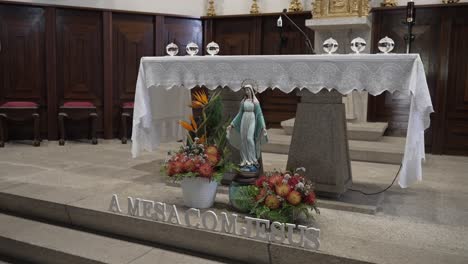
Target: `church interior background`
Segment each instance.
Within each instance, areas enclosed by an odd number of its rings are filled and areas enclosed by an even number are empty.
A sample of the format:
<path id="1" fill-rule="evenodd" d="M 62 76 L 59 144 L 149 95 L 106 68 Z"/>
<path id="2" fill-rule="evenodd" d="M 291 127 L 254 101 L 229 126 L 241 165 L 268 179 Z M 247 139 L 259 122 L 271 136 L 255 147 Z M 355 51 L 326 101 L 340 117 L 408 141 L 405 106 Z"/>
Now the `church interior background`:
<path id="1" fill-rule="evenodd" d="M 142 1 L 13 0 L 0 2 L 0 263 L 360 263 L 468 263 L 468 74 L 468 1 L 402 0 L 202 0 Z M 243 141 L 254 140 L 247 148 L 257 148 L 252 163 L 239 164 L 249 152 L 229 141 L 233 133 L 247 133 L 236 113 L 255 112 L 256 123 L 264 124 Z M 212 198 L 205 207 L 197 198 L 187 198 L 185 178 L 208 178 L 213 187 L 196 192 Z M 244 190 L 252 191 L 250 209 L 242 211 L 233 197 Z M 282 216 L 293 205 L 292 217 L 284 219 L 272 215 L 280 207 Z M 387 55 L 381 44 L 389 39 L 395 44 Z M 332 51 L 325 45 L 331 39 L 339 44 Z M 216 117 L 216 105 L 222 105 L 222 117 Z M 313 87 L 308 79 L 318 80 L 319 87 Z M 306 207 L 305 219 L 297 212 Z M 204 161 L 197 165 L 195 155 Z M 365 45 L 351 47 L 357 41 Z"/>

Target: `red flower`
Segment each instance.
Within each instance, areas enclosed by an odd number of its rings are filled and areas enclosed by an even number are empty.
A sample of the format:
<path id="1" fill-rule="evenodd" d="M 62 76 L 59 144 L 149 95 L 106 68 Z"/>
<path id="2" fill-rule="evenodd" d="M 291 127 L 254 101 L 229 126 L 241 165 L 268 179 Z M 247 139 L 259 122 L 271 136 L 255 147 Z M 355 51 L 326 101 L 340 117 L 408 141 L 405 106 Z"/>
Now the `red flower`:
<path id="1" fill-rule="evenodd" d="M 185 171 L 188 172 L 194 172 L 196 169 L 195 162 L 193 160 L 189 159 L 185 161 L 183 165 Z"/>
<path id="2" fill-rule="evenodd" d="M 264 175 L 260 177 L 255 181 L 255 185 L 259 188 L 262 188 L 263 186 L 263 184 L 267 179 L 268 178 Z"/>
<path id="3" fill-rule="evenodd" d="M 284 177 L 279 174 L 277 174 L 270 176 L 268 179 L 268 181 L 270 188 L 274 188 L 275 185 L 279 185 L 283 183 L 282 182 L 284 178 Z"/>
<path id="4" fill-rule="evenodd" d="M 264 189 L 261 189 L 259 194 L 255 197 L 255 200 L 258 201 L 266 196 L 267 192 L 266 189 L 262 188 Z"/>
<path id="5" fill-rule="evenodd" d="M 295 189 L 294 188 L 300 181 L 300 177 L 296 176 L 294 176 L 290 178 L 288 182 L 288 184 L 291 188 Z"/>
<path id="6" fill-rule="evenodd" d="M 211 178 L 213 173 L 213 169 L 209 163 L 203 163 L 205 164 L 201 164 L 199 168 L 199 173 L 201 177 L 210 178 Z"/>
<path id="7" fill-rule="evenodd" d="M 179 161 L 171 161 L 170 163 L 169 161 L 167 168 L 167 172 L 168 176 L 173 176 L 174 174 L 178 174 L 183 172 L 183 163 Z"/>
<path id="8" fill-rule="evenodd" d="M 308 195 L 304 198 L 304 202 L 307 204 L 312 205 L 314 205 L 316 201 L 316 196 L 314 192 L 310 192 L 309 195 Z"/>

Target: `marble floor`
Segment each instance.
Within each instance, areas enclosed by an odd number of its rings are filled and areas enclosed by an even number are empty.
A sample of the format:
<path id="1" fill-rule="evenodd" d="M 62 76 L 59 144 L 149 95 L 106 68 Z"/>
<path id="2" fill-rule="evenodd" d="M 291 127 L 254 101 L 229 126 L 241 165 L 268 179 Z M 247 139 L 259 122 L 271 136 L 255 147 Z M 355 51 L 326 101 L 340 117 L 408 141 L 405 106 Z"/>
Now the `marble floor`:
<path id="1" fill-rule="evenodd" d="M 321 230 L 321 250 L 327 253 L 379 263 L 468 263 L 468 157 L 428 155 L 423 168 L 423 181 L 403 190 L 396 184 L 385 193 L 377 214 L 373 215 L 339 210 L 322 209 L 316 221 Z M 130 157 L 130 145 L 122 145 L 118 140 L 101 140 L 97 146 L 81 142 L 69 142 L 63 147 L 58 146 L 57 142 L 45 142 L 37 148 L 21 143 L 10 143 L 0 150 L 0 192 L 4 192 L 37 197 L 62 203 L 73 203 L 94 205 L 102 196 L 103 206 L 108 206 L 108 194 L 117 191 L 137 195 L 142 192 L 156 191 L 172 195 L 178 188 L 166 186 L 166 179 L 159 174 L 159 166 L 168 150 L 176 148 L 178 143 L 164 144 L 157 152 L 144 154 L 135 160 Z M 398 169 L 397 165 L 357 162 L 352 162 L 352 171 L 355 184 L 368 190 L 378 190 L 387 186 L 392 180 Z M 264 153 L 263 157 L 265 169 L 284 169 L 288 157 L 284 155 Z M 217 202 L 226 202 L 226 196 L 218 195 Z M 177 203 L 179 198 L 173 198 L 172 202 Z"/>

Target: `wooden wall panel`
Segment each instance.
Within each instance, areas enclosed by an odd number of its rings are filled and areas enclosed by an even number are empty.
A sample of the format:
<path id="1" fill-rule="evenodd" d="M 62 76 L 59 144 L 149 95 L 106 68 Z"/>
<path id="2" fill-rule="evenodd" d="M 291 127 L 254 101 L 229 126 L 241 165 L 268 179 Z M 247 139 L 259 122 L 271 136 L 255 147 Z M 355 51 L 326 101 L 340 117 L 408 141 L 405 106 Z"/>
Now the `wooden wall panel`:
<path id="1" fill-rule="evenodd" d="M 161 48 L 163 49 L 162 54 L 166 55 L 165 48 L 169 43 L 174 42 L 179 48 L 179 55 L 183 56 L 187 55 L 186 50 L 186 45 L 191 42 L 195 43 L 200 47 L 199 55 L 203 54 L 204 47 L 203 46 L 203 33 L 202 24 L 199 19 L 193 19 L 174 17 L 164 17 L 163 27 L 162 29 L 163 33 L 162 38 L 163 44 Z"/>
<path id="2" fill-rule="evenodd" d="M 277 20 L 279 15 L 267 16 L 262 18 L 262 32 L 261 36 L 262 40 L 262 45 L 261 49 L 262 55 L 295 54 L 306 54 L 309 52 L 305 42 L 305 38 L 287 19 L 283 17 L 283 26 L 282 30 L 277 27 Z M 280 127 L 280 122 L 295 117 L 297 105 L 301 98 L 294 92 L 287 94 L 279 90 L 270 90 L 270 89 L 259 95 L 259 97 L 268 127 Z M 290 17 L 309 37 L 314 44 L 314 32 L 305 26 L 305 20 L 311 19 L 311 12 L 304 14 L 291 14 Z"/>
<path id="3" fill-rule="evenodd" d="M 59 106 L 68 101 L 91 101 L 97 106 L 98 114 L 98 134 L 103 135 L 103 127 L 102 122 L 104 114 L 103 109 L 103 35 L 102 12 L 85 10 L 61 9 L 56 9 L 56 38 L 57 60 L 57 82 L 58 104 Z M 81 130 L 72 136 L 86 137 L 87 128 L 86 123 L 81 124 L 75 122 L 70 124 L 71 128 L 66 131 L 72 132 Z"/>
<path id="4" fill-rule="evenodd" d="M 118 136 L 118 131 L 120 119 L 120 108 L 123 102 L 134 102 L 135 89 L 139 66 L 141 57 L 146 56 L 154 56 L 155 52 L 154 20 L 154 16 L 121 14 L 113 14 L 112 23 L 113 34 L 112 39 L 113 61 L 113 118 L 115 126 L 114 135 Z"/>
<path id="5" fill-rule="evenodd" d="M 38 7 L 27 7 L 15 5 L 0 5 L 0 103 L 7 101 L 33 101 L 39 103 L 40 107 L 41 123 L 41 135 L 45 136 L 47 127 L 46 102 L 45 56 L 45 9 Z M 10 137 L 14 139 L 23 138 L 31 138 L 32 132 L 32 121 L 30 122 L 15 124 L 10 124 Z"/>
<path id="6" fill-rule="evenodd" d="M 0 101 L 9 100 L 30 100 L 35 101 L 43 105 L 45 98 L 45 47 L 44 40 L 45 12 L 43 8 L 4 5 L 6 6 L 0 6 L 0 40 L 1 44 L 0 57 Z"/>
<path id="7" fill-rule="evenodd" d="M 253 18 L 235 18 L 219 19 L 213 20 L 213 41 L 217 42 L 220 46 L 220 55 L 257 55 L 261 54 L 260 47 L 260 29 L 257 24 L 261 23 L 260 18 L 251 17 Z M 210 42 L 212 41 L 207 39 L 206 42 Z"/>
<path id="8" fill-rule="evenodd" d="M 440 43 L 439 39 L 441 19 L 440 13 L 434 13 L 432 9 L 423 9 L 417 8 L 417 22 L 413 29 L 414 33 L 416 37 L 411 50 L 412 53 L 419 53 L 423 62 L 425 68 L 427 79 L 431 94 L 434 95 L 439 67 L 439 57 Z M 386 134 L 393 136 L 405 136 L 406 134 L 408 123 L 410 102 L 409 97 L 396 92 L 393 94 L 387 92 L 377 97 L 370 96 L 369 103 L 369 121 L 375 121 L 388 122 L 389 124 Z M 405 53 L 405 44 L 404 37 L 407 32 L 406 26 L 402 24 L 402 20 L 406 15 L 406 9 L 386 10 L 374 12 L 373 39 L 374 39 L 372 49 L 374 53 L 378 53 L 377 44 L 378 40 L 386 36 L 392 38 L 395 42 L 395 48 L 393 52 L 398 53 Z M 432 138 L 432 128 L 426 132 L 426 144 L 430 146 Z"/>
<path id="9" fill-rule="evenodd" d="M 443 153 L 452 154 L 468 154 L 468 64 L 467 60 L 468 56 L 468 5 L 467 7 L 456 9 L 446 14 L 454 19 L 451 20 L 451 36 L 449 48 L 448 80 L 447 85 L 446 110 L 443 126 L 444 130 L 443 134 L 443 142 L 444 146 Z"/>
<path id="10" fill-rule="evenodd" d="M 103 61 L 102 56 L 103 52 L 102 37 L 102 13 L 95 11 L 69 10 L 64 9 L 57 9 L 57 56 L 58 62 L 57 73 L 57 84 L 62 96 L 59 100 L 62 104 L 64 101 L 89 100 L 100 106 L 102 105 L 103 83 Z"/>
<path id="11" fill-rule="evenodd" d="M 141 56 L 154 56 L 154 22 L 152 16 L 140 16 L 121 14 L 113 15 L 113 70 L 114 90 L 115 88 L 114 99 L 117 105 L 125 101 L 133 101 L 134 97 L 135 88 Z"/>

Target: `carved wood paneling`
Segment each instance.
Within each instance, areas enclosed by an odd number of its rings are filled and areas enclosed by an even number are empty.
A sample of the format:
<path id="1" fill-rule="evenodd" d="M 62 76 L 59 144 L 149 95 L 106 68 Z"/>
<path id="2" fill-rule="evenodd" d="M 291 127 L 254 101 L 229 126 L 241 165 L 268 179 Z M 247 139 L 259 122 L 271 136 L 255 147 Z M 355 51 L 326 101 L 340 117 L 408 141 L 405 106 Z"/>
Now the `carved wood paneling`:
<path id="1" fill-rule="evenodd" d="M 43 106 L 45 95 L 45 40 L 44 36 L 45 26 L 45 12 L 43 8 L 27 7 L 10 5 L 0 6 L 0 42 L 1 46 L 0 55 L 0 101 L 9 100 L 30 100 L 38 102 Z"/>
<path id="2" fill-rule="evenodd" d="M 251 18 L 235 18 L 219 19 L 213 20 L 213 41 L 217 42 L 220 46 L 220 55 L 257 55 L 261 54 L 260 48 L 260 33 L 261 28 L 258 26 L 261 22 L 260 18 L 253 17 Z M 210 42 L 211 40 L 206 39 L 206 42 Z"/>
<path id="3" fill-rule="evenodd" d="M 154 56 L 154 17 L 150 16 L 119 14 L 113 14 L 113 75 L 114 97 L 114 102 L 118 105 L 125 101 L 133 101 L 140 60 L 144 56 Z"/>
<path id="4" fill-rule="evenodd" d="M 453 18 L 451 21 L 451 38 L 450 40 L 447 91 L 445 121 L 443 125 L 444 131 L 443 135 L 444 145 L 443 153 L 456 154 L 468 154 L 468 65 L 467 61 L 468 55 L 468 7 L 451 10 L 447 15 Z"/>
<path id="5" fill-rule="evenodd" d="M 163 52 L 162 54 L 166 54 L 165 49 L 166 45 L 172 42 L 179 46 L 179 51 L 178 55 L 182 56 L 187 55 L 186 50 L 186 45 L 191 42 L 196 43 L 199 47 L 199 55 L 203 54 L 204 47 L 203 46 L 203 34 L 202 25 L 201 21 L 197 19 L 193 19 L 174 17 L 164 17 L 163 36 Z"/>
<path id="6" fill-rule="evenodd" d="M 65 9 L 58 9 L 56 19 L 57 27 L 56 31 L 57 39 L 57 86 L 61 96 L 59 102 L 78 100 L 89 100 L 100 106 L 102 105 L 103 83 L 103 62 L 102 51 L 103 47 L 102 36 L 102 12 L 94 11 L 71 10 Z"/>

